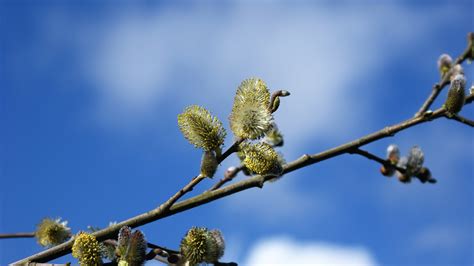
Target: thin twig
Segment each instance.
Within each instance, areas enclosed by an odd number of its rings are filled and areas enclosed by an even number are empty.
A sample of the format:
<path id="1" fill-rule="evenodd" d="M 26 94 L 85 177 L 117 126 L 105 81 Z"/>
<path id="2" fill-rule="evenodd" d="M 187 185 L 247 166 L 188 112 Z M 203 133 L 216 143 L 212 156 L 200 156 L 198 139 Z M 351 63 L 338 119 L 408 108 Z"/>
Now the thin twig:
<path id="1" fill-rule="evenodd" d="M 217 159 L 219 165 L 222 161 L 223 161 L 231 154 L 237 151 L 239 146 L 239 145 L 245 140 L 240 138 L 236 140 L 235 140 L 233 144 L 220 156 Z"/>
<path id="2" fill-rule="evenodd" d="M 208 191 L 194 197 L 178 202 L 165 211 L 160 207 L 116 224 L 92 234 L 100 241 L 111 238 L 116 234 L 122 226 L 129 226 L 133 228 L 188 210 L 236 193 L 245 190 L 256 187 L 260 187 L 264 183 L 274 177 L 269 175 L 265 176 L 257 175 L 213 191 Z M 390 137 L 403 130 L 423 123 L 429 122 L 444 116 L 447 111 L 442 107 L 432 112 L 431 116 L 424 116 L 414 117 L 394 125 L 386 127 L 380 130 L 339 146 L 316 154 L 310 155 L 306 154 L 295 160 L 284 165 L 283 168 L 283 175 L 296 170 L 349 152 L 354 149 L 383 138 Z M 73 241 L 71 240 L 64 243 L 21 260 L 15 263 L 21 264 L 30 261 L 45 262 L 58 258 L 71 252 Z M 474 99 L 474 95 L 469 95 L 466 99 L 465 104 L 471 103 Z"/>
<path id="3" fill-rule="evenodd" d="M 464 117 L 457 114 L 451 116 L 447 115 L 445 116 L 449 119 L 452 119 L 458 121 L 471 127 L 474 127 L 474 121 Z"/>
<path id="4" fill-rule="evenodd" d="M 367 158 L 367 159 L 375 161 L 381 164 L 387 168 L 392 168 L 398 171 L 403 174 L 404 174 L 406 170 L 405 169 L 392 164 L 388 161 L 381 158 L 367 151 L 363 150 L 359 148 L 356 148 L 350 151 L 347 153 L 360 155 Z"/>
<path id="5" fill-rule="evenodd" d="M 0 239 L 15 238 L 31 238 L 35 237 L 35 232 L 20 232 L 16 233 L 6 233 L 0 234 Z"/>
<path id="6" fill-rule="evenodd" d="M 224 185 L 224 184 L 233 180 L 237 175 L 245 166 L 243 165 L 239 165 L 238 167 L 234 167 L 233 169 L 229 171 L 229 168 L 226 172 L 224 177 L 222 178 L 209 189 L 209 191 L 212 191 L 218 189 Z"/>
<path id="7" fill-rule="evenodd" d="M 198 175 L 190 181 L 187 185 L 177 192 L 163 204 L 159 206 L 159 209 L 161 209 L 161 212 L 165 212 L 178 200 L 187 193 L 193 190 L 194 187 L 199 183 L 206 178 L 206 176 L 200 175 Z M 238 139 L 217 159 L 218 163 L 220 163 L 225 159 L 231 154 L 236 151 L 237 151 L 239 144 L 244 140 L 242 139 Z"/>
<path id="8" fill-rule="evenodd" d="M 169 249 L 161 246 L 159 246 L 155 244 L 148 242 L 147 245 L 149 248 L 154 249 L 159 249 L 165 251 L 170 254 L 179 254 L 180 252 L 176 250 Z"/>
<path id="9" fill-rule="evenodd" d="M 446 85 L 450 83 L 450 76 L 451 75 L 448 74 L 444 75 L 441 81 L 433 86 L 432 91 L 431 93 L 417 113 L 416 112 L 415 117 L 421 116 L 421 115 L 427 111 L 438 96 L 439 94 Z M 456 59 L 452 65 L 451 69 L 446 73 L 448 73 L 452 70 L 455 65 L 461 64 L 467 59 L 468 59 L 471 52 L 471 45 L 472 45 L 470 41 L 468 41 L 468 44 L 464 52 L 458 57 Z M 473 33 L 468 33 L 471 34 Z"/>

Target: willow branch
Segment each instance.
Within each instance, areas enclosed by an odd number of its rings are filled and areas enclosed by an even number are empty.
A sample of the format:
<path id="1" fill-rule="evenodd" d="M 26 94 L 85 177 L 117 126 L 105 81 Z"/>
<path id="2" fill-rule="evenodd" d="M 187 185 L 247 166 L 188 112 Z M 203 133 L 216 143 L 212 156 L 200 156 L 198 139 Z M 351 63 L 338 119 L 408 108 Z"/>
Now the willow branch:
<path id="1" fill-rule="evenodd" d="M 447 74 L 443 76 L 442 80 L 433 86 L 432 91 L 431 93 L 417 113 L 416 112 L 415 117 L 421 116 L 421 115 L 427 111 L 438 96 L 439 94 L 446 85 L 450 83 L 450 75 Z M 465 60 L 469 58 L 471 51 L 472 47 L 471 49 L 472 44 L 470 39 L 469 38 L 468 44 L 466 48 L 462 54 L 458 57 L 456 59 L 452 65 L 451 69 L 446 73 L 448 73 L 458 64 L 462 64 Z M 471 32 L 467 35 L 470 36 Z"/>
<path id="2" fill-rule="evenodd" d="M 0 239 L 15 238 L 31 238 L 35 237 L 35 232 L 20 232 L 16 233 L 6 233 L 0 234 Z"/>
<path id="3" fill-rule="evenodd" d="M 464 117 L 457 114 L 456 115 L 448 116 L 450 115 L 445 116 L 449 119 L 452 119 L 467 125 L 471 127 L 474 127 L 474 121 Z"/>
<path id="4" fill-rule="evenodd" d="M 113 238 L 122 226 L 128 226 L 133 228 L 138 227 L 163 218 L 197 207 L 241 191 L 256 187 L 262 187 L 265 182 L 275 177 L 269 176 L 256 175 L 252 177 L 213 191 L 207 191 L 194 197 L 173 204 L 169 209 L 157 208 L 93 233 L 99 242 L 106 239 Z M 313 155 L 306 154 L 295 160 L 284 165 L 283 168 L 283 175 L 301 168 L 347 153 L 366 144 L 385 138 L 392 136 L 401 131 L 416 125 L 432 121 L 445 116 L 446 110 L 442 107 L 432 112 L 421 116 L 411 118 L 394 125 L 386 127 L 380 130 L 355 140 Z M 73 243 L 73 239 L 69 241 L 21 260 L 15 263 L 21 264 L 31 261 L 42 262 L 46 262 L 70 253 Z M 470 103 L 474 100 L 474 95 L 469 95 L 465 101 L 465 105 Z"/>

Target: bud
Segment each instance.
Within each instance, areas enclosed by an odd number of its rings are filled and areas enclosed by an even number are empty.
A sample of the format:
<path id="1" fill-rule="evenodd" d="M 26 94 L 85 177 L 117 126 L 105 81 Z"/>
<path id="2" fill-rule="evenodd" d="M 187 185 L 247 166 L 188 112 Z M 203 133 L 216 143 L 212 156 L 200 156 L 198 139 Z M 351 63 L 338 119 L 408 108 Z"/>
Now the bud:
<path id="1" fill-rule="evenodd" d="M 242 143 L 241 146 L 241 150 L 245 157 L 243 161 L 244 164 L 247 169 L 257 174 L 267 174 L 280 175 L 282 171 L 282 167 L 280 161 L 281 160 L 279 154 L 269 145 L 265 143 L 249 144 L 251 143 Z"/>
<path id="2" fill-rule="evenodd" d="M 80 232 L 76 237 L 72 249 L 72 256 L 78 259 L 81 266 L 92 266 L 101 265 L 100 252 L 100 247 L 98 242 L 95 237 L 91 235 L 84 232 Z"/>
<path id="3" fill-rule="evenodd" d="M 285 97 L 290 95 L 290 93 L 288 91 L 284 90 L 278 90 L 273 93 L 270 99 L 272 101 L 269 107 L 271 113 L 274 113 L 279 108 L 280 104 L 280 97 Z"/>
<path id="4" fill-rule="evenodd" d="M 431 173 L 429 169 L 425 167 L 422 167 L 418 173 L 417 176 L 422 183 L 425 183 L 431 180 L 433 180 L 432 177 Z"/>
<path id="5" fill-rule="evenodd" d="M 387 160 L 390 164 L 395 165 L 397 164 L 400 158 L 400 152 L 398 146 L 394 144 L 392 144 L 387 147 Z M 391 167 L 388 165 L 382 165 L 380 169 L 381 174 L 385 176 L 390 177 L 395 173 L 395 168 Z"/>
<path id="6" fill-rule="evenodd" d="M 384 165 L 382 165 L 380 169 L 380 173 L 385 176 L 389 177 L 393 176 L 394 172 L 395 174 L 395 169 L 392 167 L 387 167 Z"/>
<path id="7" fill-rule="evenodd" d="M 451 83 L 451 84 L 445 104 L 444 104 L 447 111 L 450 115 L 457 114 L 463 107 L 465 99 L 465 84 L 466 82 L 463 75 L 456 75 L 456 76 Z"/>
<path id="8" fill-rule="evenodd" d="M 222 234 L 219 230 L 212 230 L 207 232 L 207 249 L 206 256 L 204 261 L 208 263 L 216 263 L 224 254 L 225 247 L 225 243 Z"/>
<path id="9" fill-rule="evenodd" d="M 400 152 L 398 146 L 394 144 L 392 144 L 387 147 L 387 158 L 390 162 L 391 163 L 395 165 L 397 164 L 400 158 Z"/>
<path id="10" fill-rule="evenodd" d="M 195 105 L 186 108 L 184 112 L 178 115 L 178 125 L 185 138 L 196 147 L 204 149 L 206 151 L 218 151 L 223 144 L 226 133 L 219 119 L 211 115 L 209 111 L 202 107 Z"/>
<path id="11" fill-rule="evenodd" d="M 232 166 L 230 167 L 225 171 L 224 176 L 224 177 L 228 179 L 233 178 L 235 177 L 238 171 L 237 167 Z"/>
<path id="12" fill-rule="evenodd" d="M 270 95 L 266 85 L 262 79 L 252 78 L 243 81 L 239 87 L 236 93 L 231 114 L 229 117 L 231 129 L 236 137 L 244 139 L 259 139 L 264 133 L 270 129 L 273 119 L 271 112 L 269 109 Z"/>
<path id="13" fill-rule="evenodd" d="M 437 63 L 438 67 L 439 72 L 440 70 L 441 77 L 444 77 L 445 74 L 448 73 L 452 65 L 453 61 L 451 57 L 447 54 L 442 54 L 439 58 Z"/>
<path id="14" fill-rule="evenodd" d="M 453 82 L 453 81 L 457 75 L 464 75 L 464 71 L 463 67 L 459 64 L 458 64 L 454 66 L 453 66 L 449 72 L 448 74 L 449 76 L 450 81 Z"/>
<path id="15" fill-rule="evenodd" d="M 421 169 L 423 165 L 424 161 L 424 155 L 422 150 L 417 146 L 413 146 L 410 151 L 407 159 L 406 168 L 406 172 L 405 174 L 411 177 L 412 176 L 416 175 Z"/>
<path id="16" fill-rule="evenodd" d="M 119 258 L 119 264 L 126 265 L 132 265 L 136 266 L 143 265 L 145 261 L 146 257 L 147 242 L 142 232 L 138 230 L 132 232 L 130 227 L 125 226 L 120 229 L 118 237 L 118 241 L 116 251 L 116 253 Z"/>
<path id="17" fill-rule="evenodd" d="M 273 101 L 270 109 L 271 111 L 271 113 L 273 113 L 279 108 L 280 104 L 280 97 L 276 96 L 278 97 L 275 97 Z"/>
<path id="18" fill-rule="evenodd" d="M 278 129 L 277 125 L 274 123 L 273 122 L 272 128 L 268 131 L 265 134 L 265 138 L 264 136 L 263 142 L 268 144 L 274 147 L 283 146 L 284 143 L 283 136 L 279 130 Z"/>
<path id="19" fill-rule="evenodd" d="M 68 221 L 63 221 L 59 218 L 54 220 L 49 218 L 45 218 L 38 224 L 35 232 L 35 236 L 39 244 L 44 247 L 51 247 L 62 243 L 68 240 L 71 236 L 71 229 L 67 225 Z"/>
<path id="20" fill-rule="evenodd" d="M 400 182 L 405 183 L 410 183 L 411 181 L 411 176 L 406 174 L 401 173 L 398 171 L 396 171 L 397 176 Z M 401 157 L 397 164 L 397 166 L 406 170 L 408 161 L 407 157 Z"/>
<path id="21" fill-rule="evenodd" d="M 201 175 L 211 178 L 213 177 L 215 173 L 218 166 L 218 162 L 216 158 L 215 153 L 210 151 L 205 151 L 202 156 L 201 163 Z"/>

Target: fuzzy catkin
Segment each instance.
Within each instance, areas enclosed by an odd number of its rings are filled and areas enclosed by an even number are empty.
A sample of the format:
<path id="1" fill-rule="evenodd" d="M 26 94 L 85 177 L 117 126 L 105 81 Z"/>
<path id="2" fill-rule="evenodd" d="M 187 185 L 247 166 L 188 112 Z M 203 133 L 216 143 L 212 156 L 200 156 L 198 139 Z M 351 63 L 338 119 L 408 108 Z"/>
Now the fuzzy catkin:
<path id="1" fill-rule="evenodd" d="M 262 137 L 266 131 L 270 130 L 273 120 L 272 114 L 269 109 L 270 93 L 264 81 L 257 78 L 252 78 L 243 81 L 239 87 L 236 93 L 231 114 L 229 117 L 231 129 L 236 137 L 243 139 L 249 139 L 253 140 Z"/>
<path id="2" fill-rule="evenodd" d="M 195 105 L 193 105 L 186 108 L 184 112 L 178 115 L 178 125 L 185 138 L 196 147 L 204 149 L 206 151 L 217 151 L 223 145 L 226 134 L 226 132 L 219 119 L 211 115 L 209 111 L 202 107 Z"/>

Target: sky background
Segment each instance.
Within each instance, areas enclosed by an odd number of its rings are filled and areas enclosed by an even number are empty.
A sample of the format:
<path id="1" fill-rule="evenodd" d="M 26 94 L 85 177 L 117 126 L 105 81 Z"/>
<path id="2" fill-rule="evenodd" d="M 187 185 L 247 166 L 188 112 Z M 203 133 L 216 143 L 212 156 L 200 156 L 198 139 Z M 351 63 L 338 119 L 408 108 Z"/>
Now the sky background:
<path id="1" fill-rule="evenodd" d="M 185 141 L 178 128 L 176 116 L 189 104 L 203 105 L 220 118 L 229 130 L 228 118 L 236 88 L 247 77 L 261 77 L 271 90 L 288 89 L 292 96 L 283 99 L 275 119 L 285 137 L 285 145 L 281 150 L 288 162 L 305 153 L 316 153 L 352 140 L 413 116 L 440 77 L 435 63 L 441 53 L 458 56 L 466 47 L 466 32 L 474 30 L 472 1 L 359 1 L 207 1 L 3 1 L 0 5 L 0 232 L 32 231 L 43 217 L 61 217 L 68 220 L 73 232 L 92 226 L 105 227 L 111 221 L 121 221 L 156 207 L 188 182 L 198 172 L 201 152 Z M 425 162 L 439 182 L 435 185 L 422 184 L 416 180 L 407 185 L 379 175 L 379 165 L 355 155 L 345 155 L 294 172 L 260 190 L 253 189 L 141 227 L 150 242 L 178 249 L 180 239 L 192 225 L 222 229 L 227 245 L 224 261 L 235 261 L 242 265 L 315 263 L 366 265 L 472 265 L 474 251 L 473 160 L 474 136 L 471 128 L 451 120 L 441 119 L 405 131 L 363 148 L 383 157 L 388 144 L 397 143 L 405 155 L 413 145 L 419 145 L 425 153 Z M 0 264 L 4 265 L 42 250 L 33 239 L 0 240 Z M 222 164 L 216 179 L 230 166 L 238 164 L 233 156 Z M 204 180 L 191 195 L 209 188 L 217 180 Z M 465 65 L 469 87 L 474 76 L 472 65 Z M 446 95 L 444 90 L 432 108 L 440 107 Z M 473 109 L 470 105 L 461 114 L 473 118 Z M 76 261 L 67 255 L 56 262 Z M 228 130 L 227 147 L 232 143 L 232 133 Z"/>

